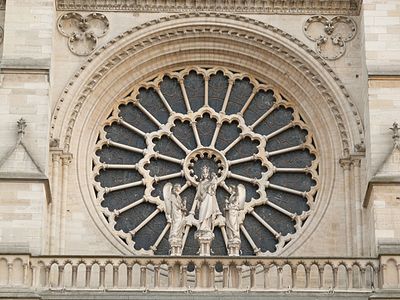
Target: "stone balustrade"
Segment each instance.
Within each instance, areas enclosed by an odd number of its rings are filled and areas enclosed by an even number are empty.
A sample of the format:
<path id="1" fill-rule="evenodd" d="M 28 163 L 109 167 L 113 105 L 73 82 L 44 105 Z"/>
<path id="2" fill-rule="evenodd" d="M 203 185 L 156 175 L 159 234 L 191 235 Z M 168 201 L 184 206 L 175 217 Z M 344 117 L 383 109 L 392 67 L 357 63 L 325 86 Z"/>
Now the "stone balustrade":
<path id="1" fill-rule="evenodd" d="M 388 258 L 374 259 L 362 258 L 358 259 L 346 258 L 297 258 L 223 257 L 155 257 L 143 256 L 139 257 L 67 256 L 0 255 L 0 287 L 27 287 L 39 290 L 80 290 L 169 290 L 243 290 L 260 291 L 264 290 L 287 291 L 305 290 L 310 291 L 373 291 L 377 288 L 388 286 L 397 288 L 399 284 L 399 276 L 390 275 L 394 271 L 379 263 L 383 261 L 395 264 L 397 273 L 397 262 Z M 387 283 L 381 282 L 386 279 Z"/>

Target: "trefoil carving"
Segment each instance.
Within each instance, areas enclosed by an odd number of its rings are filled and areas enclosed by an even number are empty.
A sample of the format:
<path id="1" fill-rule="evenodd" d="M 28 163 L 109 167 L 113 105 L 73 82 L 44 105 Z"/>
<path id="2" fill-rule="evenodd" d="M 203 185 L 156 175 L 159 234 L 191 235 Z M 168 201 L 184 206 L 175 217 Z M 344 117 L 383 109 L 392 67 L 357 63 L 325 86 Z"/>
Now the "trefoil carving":
<path id="1" fill-rule="evenodd" d="M 324 59 L 331 60 L 335 60 L 344 55 L 346 48 L 346 43 L 353 39 L 356 35 L 357 27 L 352 18 L 341 16 L 337 16 L 330 19 L 326 17 L 318 15 L 319 16 L 313 16 L 307 19 L 304 25 L 303 30 L 306 37 L 316 43 L 316 50 Z"/>
<path id="2" fill-rule="evenodd" d="M 90 54 L 97 48 L 98 39 L 106 34 L 109 29 L 109 22 L 106 16 L 100 13 L 91 13 L 84 17 L 80 13 L 72 12 L 61 15 L 57 23 L 57 28 L 61 34 L 68 38 L 68 46 L 71 52 L 80 56 L 85 56 Z"/>

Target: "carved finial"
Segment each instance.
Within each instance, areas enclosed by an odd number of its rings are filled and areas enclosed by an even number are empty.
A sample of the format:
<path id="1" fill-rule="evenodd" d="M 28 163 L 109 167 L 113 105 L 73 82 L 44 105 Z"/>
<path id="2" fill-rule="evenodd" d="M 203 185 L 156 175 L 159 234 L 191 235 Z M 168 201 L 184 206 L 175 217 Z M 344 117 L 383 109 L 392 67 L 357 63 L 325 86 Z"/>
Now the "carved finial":
<path id="1" fill-rule="evenodd" d="M 21 140 L 23 136 L 25 134 L 25 130 L 27 126 L 25 119 L 21 118 L 17 121 L 18 135 Z"/>
<path id="2" fill-rule="evenodd" d="M 394 147 L 400 150 L 400 135 L 399 130 L 400 130 L 399 126 L 397 122 L 394 122 L 392 128 L 389 129 L 392 130 L 393 134 L 392 139 L 393 137 Z"/>

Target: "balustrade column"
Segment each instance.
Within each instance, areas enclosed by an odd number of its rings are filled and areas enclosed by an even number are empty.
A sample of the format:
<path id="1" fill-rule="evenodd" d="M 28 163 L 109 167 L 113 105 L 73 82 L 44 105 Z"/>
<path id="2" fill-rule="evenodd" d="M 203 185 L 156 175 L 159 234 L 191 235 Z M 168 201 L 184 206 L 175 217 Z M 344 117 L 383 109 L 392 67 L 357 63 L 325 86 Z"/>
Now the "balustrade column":
<path id="1" fill-rule="evenodd" d="M 92 266 L 90 265 L 86 265 L 85 280 L 85 287 L 88 288 L 90 287 L 91 276 L 91 272 Z"/>
<path id="2" fill-rule="evenodd" d="M 254 288 L 255 286 L 255 280 L 256 268 L 253 266 L 251 266 L 250 269 L 250 288 Z"/>
<path id="3" fill-rule="evenodd" d="M 277 279 L 278 277 L 277 284 L 277 288 L 278 290 L 282 288 L 283 284 L 283 278 L 282 274 L 283 270 L 282 266 L 277 266 Z"/>
<path id="4" fill-rule="evenodd" d="M 132 272 L 133 266 L 132 265 L 128 265 L 127 268 L 127 286 L 128 288 L 132 286 L 132 280 L 133 280 L 132 276 Z"/>
<path id="5" fill-rule="evenodd" d="M 49 266 L 45 266 L 45 280 L 44 285 L 47 289 L 49 287 L 50 283 L 50 268 Z"/>
<path id="6" fill-rule="evenodd" d="M 264 289 L 270 288 L 269 287 L 269 280 L 268 276 L 269 270 L 269 266 L 264 266 Z"/>
<path id="7" fill-rule="evenodd" d="M 23 284 L 24 286 L 28 286 L 28 265 L 29 264 L 25 263 L 23 265 Z"/>
<path id="8" fill-rule="evenodd" d="M 215 266 L 211 266 L 209 269 L 209 274 L 208 287 L 216 288 L 215 287 Z"/>
<path id="9" fill-rule="evenodd" d="M 225 266 L 224 264 L 223 269 L 223 288 L 228 288 L 229 284 L 229 266 Z"/>
<path id="10" fill-rule="evenodd" d="M 160 266 L 156 265 L 155 267 L 154 265 L 154 288 L 159 288 L 160 286 Z"/>
<path id="11" fill-rule="evenodd" d="M 320 266 L 318 267 L 319 279 L 319 288 L 321 289 L 323 288 L 324 280 L 324 266 Z"/>
<path id="12" fill-rule="evenodd" d="M 353 272 L 352 267 L 348 267 L 347 270 L 347 287 L 348 289 L 352 289 L 353 287 Z"/>
<path id="13" fill-rule="evenodd" d="M 305 287 L 308 288 L 309 288 L 310 284 L 310 278 L 311 268 L 310 266 L 306 266 L 305 268 L 306 276 L 306 282 Z"/>
<path id="14" fill-rule="evenodd" d="M 182 266 L 181 271 L 181 287 L 186 287 L 187 285 L 187 266 Z"/>
<path id="15" fill-rule="evenodd" d="M 237 288 L 240 288 L 238 289 L 242 288 L 242 274 L 243 268 L 242 266 L 238 266 L 236 267 L 237 273 Z"/>
<path id="16" fill-rule="evenodd" d="M 8 263 L 8 274 L 7 283 L 9 286 L 12 285 L 13 271 L 13 263 Z"/>
<path id="17" fill-rule="evenodd" d="M 39 277 L 37 273 L 38 273 L 40 269 L 39 268 L 35 266 L 31 266 L 32 278 L 32 283 L 31 281 L 32 287 L 37 288 L 39 286 L 38 277 Z"/>
<path id="18" fill-rule="evenodd" d="M 113 269 L 113 288 L 116 288 L 118 286 L 119 276 L 119 266 L 115 266 L 114 264 Z"/>
<path id="19" fill-rule="evenodd" d="M 338 267 L 334 267 L 333 270 L 333 288 L 336 288 L 337 287 Z"/>
<path id="20" fill-rule="evenodd" d="M 77 265 L 73 265 L 72 268 L 72 277 L 71 284 L 73 288 L 76 288 L 77 286 L 77 275 L 78 267 Z"/>
<path id="21" fill-rule="evenodd" d="M 100 265 L 100 270 L 99 283 L 99 287 L 100 289 L 104 289 L 105 287 L 105 267 L 104 265 Z"/>
<path id="22" fill-rule="evenodd" d="M 291 277 L 292 281 L 291 279 L 292 288 L 294 289 L 296 287 L 297 281 L 297 266 L 293 266 L 291 269 L 291 273 L 292 279 Z"/>
<path id="23" fill-rule="evenodd" d="M 366 270 L 365 268 L 361 268 L 361 288 L 364 289 L 367 287 L 366 280 Z"/>
<path id="24" fill-rule="evenodd" d="M 140 287 L 145 289 L 147 284 L 146 281 L 147 281 L 146 279 L 146 275 L 147 267 L 145 266 L 141 266 L 140 269 Z"/>
<path id="25" fill-rule="evenodd" d="M 58 279 L 57 286 L 61 288 L 64 283 L 64 266 L 59 265 L 58 268 Z"/>

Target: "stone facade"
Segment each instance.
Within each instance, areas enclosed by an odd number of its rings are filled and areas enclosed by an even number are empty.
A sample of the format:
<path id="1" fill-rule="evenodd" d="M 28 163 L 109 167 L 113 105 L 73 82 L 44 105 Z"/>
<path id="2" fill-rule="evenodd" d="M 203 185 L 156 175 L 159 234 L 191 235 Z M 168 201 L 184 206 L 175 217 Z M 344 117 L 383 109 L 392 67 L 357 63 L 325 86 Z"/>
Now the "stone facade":
<path id="1" fill-rule="evenodd" d="M 325 299 L 327 292 L 346 299 L 395 299 L 399 294 L 400 223 L 396 220 L 400 207 L 400 163 L 393 122 L 400 122 L 400 4 L 395 0 L 278 1 L 149 1 L 7 0 L 0 2 L 0 25 L 3 31 L 0 72 L 0 235 L 0 298 L 13 299 L 17 292 L 24 292 L 28 297 L 47 298 L 68 297 L 59 292 L 66 288 L 73 297 L 109 297 L 96 293 L 104 288 L 116 290 L 114 295 L 123 298 L 125 294 L 116 294 L 119 289 L 132 290 L 130 296 L 149 289 L 179 293 L 196 291 L 207 297 L 227 297 L 233 290 L 238 293 L 249 292 L 251 297 L 268 296 L 267 290 L 283 298 Z M 315 202 L 309 207 L 310 214 L 277 253 L 245 258 L 147 257 L 129 244 L 131 233 L 118 233 L 111 220 L 106 218 L 96 190 L 95 155 L 111 113 L 139 87 L 154 88 L 165 74 L 178 78 L 178 72 L 214 68 L 256 81 L 280 93 L 292 103 L 312 136 L 318 168 Z M 240 238 L 254 248 L 250 234 L 242 227 Z M 22 132 L 17 122 L 21 118 L 27 122 Z M 164 215 L 163 202 L 157 202 L 159 214 Z M 295 186 L 285 192 L 296 193 Z"/>

